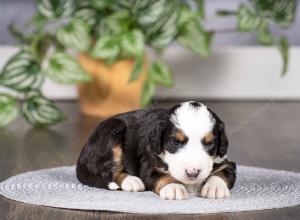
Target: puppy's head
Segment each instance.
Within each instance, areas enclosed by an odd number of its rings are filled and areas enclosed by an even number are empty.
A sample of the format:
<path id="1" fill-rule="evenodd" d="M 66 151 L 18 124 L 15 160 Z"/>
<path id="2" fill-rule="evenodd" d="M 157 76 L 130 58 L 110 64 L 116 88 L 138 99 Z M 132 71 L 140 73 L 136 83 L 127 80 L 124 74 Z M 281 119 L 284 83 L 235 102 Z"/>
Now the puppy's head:
<path id="1" fill-rule="evenodd" d="M 185 184 L 194 184 L 203 182 L 208 176 L 212 170 L 214 161 L 223 159 L 226 155 L 228 144 L 224 129 L 224 123 L 219 119 L 217 115 L 210 110 L 204 105 L 197 102 L 191 101 L 179 104 L 170 109 L 168 123 L 165 123 L 164 129 L 161 129 L 159 149 L 158 153 L 163 162 L 168 165 L 168 173 L 177 180 Z"/>

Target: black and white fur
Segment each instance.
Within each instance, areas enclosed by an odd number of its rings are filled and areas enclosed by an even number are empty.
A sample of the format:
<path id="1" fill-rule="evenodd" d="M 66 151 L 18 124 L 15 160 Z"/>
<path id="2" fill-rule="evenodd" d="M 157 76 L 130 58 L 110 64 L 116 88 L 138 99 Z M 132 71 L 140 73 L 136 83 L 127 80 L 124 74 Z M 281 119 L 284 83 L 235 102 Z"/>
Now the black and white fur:
<path id="1" fill-rule="evenodd" d="M 217 115 L 201 103 L 191 101 L 178 104 L 170 109 L 140 110 L 116 115 L 100 123 L 84 146 L 77 163 L 77 177 L 83 184 L 112 190 L 137 191 L 151 190 L 158 194 L 164 199 L 188 199 L 188 192 L 199 192 L 200 196 L 207 198 L 222 198 L 229 197 L 229 191 L 234 185 L 236 174 L 235 163 L 226 160 L 228 143 L 224 128 L 224 124 Z"/>

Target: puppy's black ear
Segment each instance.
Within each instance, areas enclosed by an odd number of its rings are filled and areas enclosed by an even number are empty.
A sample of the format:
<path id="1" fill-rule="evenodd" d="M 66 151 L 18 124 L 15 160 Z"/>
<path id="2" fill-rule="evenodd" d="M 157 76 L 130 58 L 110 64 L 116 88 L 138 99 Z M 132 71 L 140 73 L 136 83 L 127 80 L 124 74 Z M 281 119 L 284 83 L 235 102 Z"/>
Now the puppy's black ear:
<path id="1" fill-rule="evenodd" d="M 216 155 L 217 155 L 221 158 L 225 156 L 227 152 L 228 148 L 228 140 L 225 131 L 225 126 L 224 121 L 223 123 L 220 119 L 216 121 L 217 136 L 217 140 L 218 144 Z"/>
<path id="2" fill-rule="evenodd" d="M 151 148 L 150 151 L 151 151 L 158 155 L 159 154 L 162 152 L 163 144 L 163 132 L 165 128 L 165 124 L 167 124 L 163 121 L 157 121 L 159 122 L 155 123 L 154 124 L 150 129 L 149 139 L 150 147 Z"/>
<path id="3" fill-rule="evenodd" d="M 215 125 L 214 130 L 213 132 L 216 137 L 215 144 L 217 145 L 216 156 L 218 156 L 221 158 L 225 156 L 227 152 L 228 148 L 228 140 L 225 131 L 225 125 L 224 123 L 212 110 L 208 109 L 212 115 L 215 121 Z"/>

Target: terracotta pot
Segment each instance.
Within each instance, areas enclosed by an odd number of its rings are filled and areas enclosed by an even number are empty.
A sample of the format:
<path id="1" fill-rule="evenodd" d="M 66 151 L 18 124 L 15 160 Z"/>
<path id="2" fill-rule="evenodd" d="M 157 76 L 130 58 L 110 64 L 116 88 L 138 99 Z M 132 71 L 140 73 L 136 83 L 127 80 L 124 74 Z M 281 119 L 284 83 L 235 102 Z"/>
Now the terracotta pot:
<path id="1" fill-rule="evenodd" d="M 140 108 L 140 101 L 143 84 L 146 78 L 147 64 L 147 60 L 143 66 L 143 72 L 135 82 L 128 83 L 134 63 L 134 60 L 128 59 L 119 61 L 109 66 L 99 59 L 94 59 L 86 55 L 82 54 L 78 57 L 79 62 L 83 68 L 93 77 L 93 81 L 78 85 L 79 95 L 79 101 L 81 112 L 86 115 L 91 116 L 104 118 L 109 117 L 115 114 L 124 112 Z"/>

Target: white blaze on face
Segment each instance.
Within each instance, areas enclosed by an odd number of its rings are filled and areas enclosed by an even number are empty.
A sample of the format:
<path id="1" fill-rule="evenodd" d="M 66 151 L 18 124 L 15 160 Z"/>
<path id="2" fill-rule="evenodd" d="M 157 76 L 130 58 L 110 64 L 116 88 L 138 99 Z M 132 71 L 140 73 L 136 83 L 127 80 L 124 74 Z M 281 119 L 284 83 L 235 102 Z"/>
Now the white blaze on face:
<path id="1" fill-rule="evenodd" d="M 189 102 L 185 102 L 175 111 L 174 115 L 171 116 L 171 120 L 178 129 L 181 129 L 188 139 L 188 142 L 181 148 L 177 152 L 172 154 L 165 150 L 163 157 L 164 161 L 168 164 L 170 174 L 176 179 L 180 181 L 185 184 L 192 184 L 199 183 L 206 179 L 212 169 L 213 163 L 213 158 L 206 152 L 201 140 L 207 134 L 212 131 L 214 125 L 214 121 L 211 115 L 206 106 L 202 105 L 198 107 L 192 106 Z M 195 179 L 191 180 L 186 174 L 186 170 L 190 169 L 201 170 L 199 176 Z"/>

